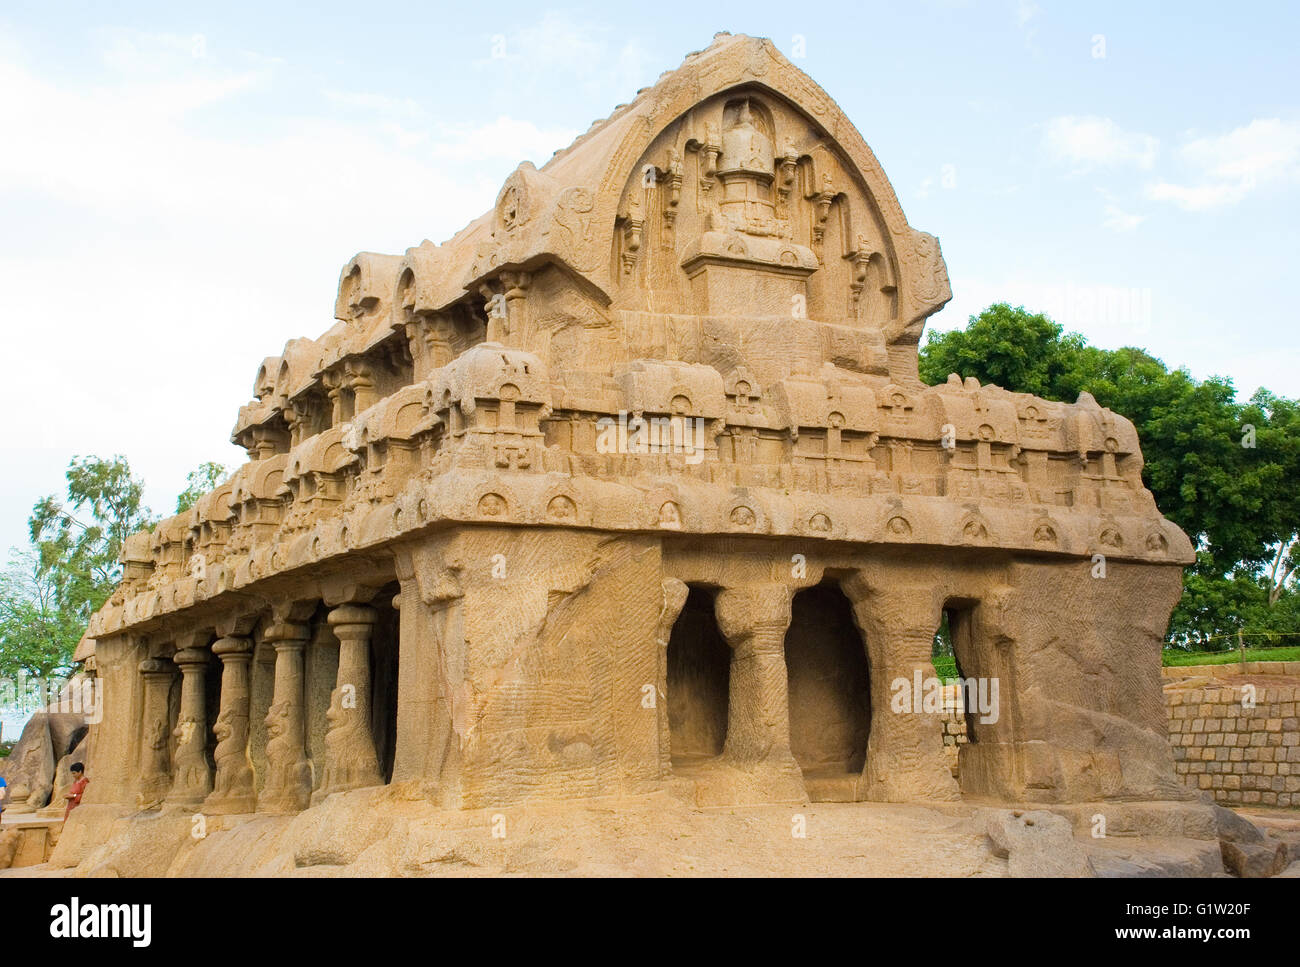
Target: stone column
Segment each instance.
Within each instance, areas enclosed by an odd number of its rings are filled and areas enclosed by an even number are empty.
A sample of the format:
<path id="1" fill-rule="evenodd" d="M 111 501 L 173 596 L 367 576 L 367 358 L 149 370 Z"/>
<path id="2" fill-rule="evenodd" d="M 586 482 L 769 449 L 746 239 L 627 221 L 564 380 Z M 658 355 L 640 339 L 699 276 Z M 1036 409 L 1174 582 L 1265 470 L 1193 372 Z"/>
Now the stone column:
<path id="1" fill-rule="evenodd" d="M 787 669 L 784 654 L 784 640 L 791 618 L 791 590 L 783 585 L 771 584 L 721 590 L 716 596 L 715 611 L 720 629 L 732 651 L 727 734 L 723 754 L 725 764 L 754 775 L 757 782 L 749 793 L 771 801 L 806 799 L 802 775 L 790 749 Z"/>
<path id="2" fill-rule="evenodd" d="M 842 582 L 842 588 L 851 601 L 857 625 L 865 635 L 871 683 L 871 723 L 865 764 L 855 797 L 860 800 L 895 802 L 960 799 L 960 794 L 944 753 L 940 709 L 927 710 L 922 700 L 937 677 L 931 659 L 934 635 L 940 622 L 941 608 L 931 588 L 880 583 L 871 585 L 859 575 Z"/>
<path id="3" fill-rule="evenodd" d="M 218 743 L 215 750 L 216 771 L 213 791 L 204 804 L 203 811 L 213 814 L 252 813 L 256 807 L 254 774 L 249 753 L 250 664 L 252 657 L 252 641 L 243 637 L 221 637 L 211 649 L 223 661 L 219 713 L 214 729 Z"/>
<path id="4" fill-rule="evenodd" d="M 205 677 L 210 652 L 206 645 L 197 646 L 200 636 L 193 636 L 189 646 L 178 650 L 172 657 L 182 674 L 180 712 L 174 735 L 177 739 L 173 784 L 167 796 L 167 803 L 194 809 L 200 805 L 212 790 L 212 772 L 207 753 L 208 727 L 206 718 Z"/>
<path id="5" fill-rule="evenodd" d="M 305 750 L 306 721 L 304 698 L 304 648 L 311 635 L 311 626 L 303 620 L 309 615 L 298 612 L 296 622 L 277 615 L 263 636 L 276 650 L 273 700 L 265 720 L 268 731 L 266 780 L 257 804 L 260 811 L 275 813 L 293 813 L 306 808 L 310 801 L 312 785 L 312 769 Z"/>
<path id="6" fill-rule="evenodd" d="M 336 686 L 332 692 L 327 718 L 330 726 L 325 738 L 325 763 L 321 786 L 313 798 L 318 801 L 332 793 L 382 784 L 371 728 L 371 677 L 369 643 L 376 617 L 375 609 L 365 605 L 351 603 L 332 608 L 327 619 L 340 643 Z"/>
<path id="7" fill-rule="evenodd" d="M 139 670 L 144 680 L 141 739 L 137 788 L 137 806 L 141 809 L 153 809 L 160 806 L 172 783 L 170 765 L 169 692 L 176 669 L 170 660 L 154 657 L 145 659 L 139 663 Z"/>

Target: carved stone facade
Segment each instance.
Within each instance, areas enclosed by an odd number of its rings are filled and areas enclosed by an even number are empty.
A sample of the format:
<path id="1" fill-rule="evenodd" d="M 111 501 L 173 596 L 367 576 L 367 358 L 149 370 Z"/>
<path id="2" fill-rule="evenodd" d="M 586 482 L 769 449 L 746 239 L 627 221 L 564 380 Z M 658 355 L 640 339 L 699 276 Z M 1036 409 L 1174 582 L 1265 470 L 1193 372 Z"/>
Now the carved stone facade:
<path id="1" fill-rule="evenodd" d="M 400 255 L 359 254 L 343 267 L 333 328 L 263 361 L 233 434 L 249 461 L 190 511 L 126 541 L 124 583 L 90 627 L 106 711 L 92 731 L 95 776 L 86 802 L 148 808 L 171 804 L 214 813 L 295 812 L 338 792 L 411 781 L 445 807 L 475 808 L 525 800 L 683 789 L 699 804 L 806 800 L 1078 802 L 1186 799 L 1168 745 L 1157 655 L 1191 544 L 1153 505 L 1133 424 L 1084 395 L 1067 405 L 957 378 L 930 388 L 917 379 L 917 346 L 926 320 L 952 297 L 937 239 L 909 226 L 875 157 L 832 99 L 765 41 L 723 34 L 538 168 L 525 162 L 507 179 L 494 208 L 441 246 L 426 242 Z M 999 685 L 997 715 L 971 719 L 954 780 L 939 709 L 899 709 L 900 685 L 932 679 L 931 640 L 946 612 L 963 676 Z"/>

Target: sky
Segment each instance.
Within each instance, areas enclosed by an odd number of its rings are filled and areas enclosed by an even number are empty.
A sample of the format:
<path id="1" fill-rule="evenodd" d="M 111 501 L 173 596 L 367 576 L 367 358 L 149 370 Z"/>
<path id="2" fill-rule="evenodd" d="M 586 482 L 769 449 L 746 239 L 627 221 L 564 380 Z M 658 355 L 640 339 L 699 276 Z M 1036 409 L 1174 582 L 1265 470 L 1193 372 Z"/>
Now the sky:
<path id="1" fill-rule="evenodd" d="M 156 513 L 171 514 L 188 472 L 206 460 L 237 466 L 245 457 L 227 439 L 261 361 L 296 336 L 318 336 L 330 327 L 339 270 L 358 250 L 397 253 L 426 239 L 440 242 L 493 205 L 502 180 L 523 160 L 541 163 L 721 30 L 767 37 L 833 96 L 876 153 L 912 225 L 940 237 L 955 298 L 929 325 L 951 330 L 997 300 L 1044 312 L 1101 347 L 1137 345 L 1198 378 L 1229 376 L 1244 398 L 1260 387 L 1300 397 L 1300 338 L 1291 307 L 1300 205 L 1300 3 L 1057 3 L 1026 0 L 711 4 L 683 15 L 677 5 L 315 3 L 311 12 L 271 3 L 6 3 L 0 11 L 0 285 L 6 295 L 4 408 L 18 419 L 0 481 L 0 547 L 24 545 L 28 513 L 41 495 L 60 492 L 72 456 L 125 454 Z"/>

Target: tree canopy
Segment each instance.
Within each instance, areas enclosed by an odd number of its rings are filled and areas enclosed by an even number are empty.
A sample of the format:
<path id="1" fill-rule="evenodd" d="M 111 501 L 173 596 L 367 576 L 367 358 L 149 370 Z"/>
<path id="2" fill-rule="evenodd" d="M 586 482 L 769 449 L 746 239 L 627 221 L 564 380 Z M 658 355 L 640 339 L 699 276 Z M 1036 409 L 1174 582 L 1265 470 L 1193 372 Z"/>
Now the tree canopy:
<path id="1" fill-rule="evenodd" d="M 176 513 L 181 513 L 191 508 L 201 496 L 213 490 L 227 475 L 229 471 L 224 465 L 211 461 L 203 463 L 187 475 L 187 488 L 177 497 Z"/>
<path id="2" fill-rule="evenodd" d="M 143 503 L 144 483 L 133 474 L 125 456 L 73 458 L 66 471 L 66 496 L 51 495 L 38 500 L 28 521 L 31 546 L 11 552 L 9 564 L 0 577 L 0 675 L 11 679 L 22 673 L 42 680 L 67 674 L 74 651 L 92 614 L 111 596 L 121 577 L 120 555 L 125 537 L 156 524 L 156 519 Z M 225 467 L 209 461 L 189 474 L 187 490 L 178 497 L 178 512 L 187 508 L 226 474 Z"/>

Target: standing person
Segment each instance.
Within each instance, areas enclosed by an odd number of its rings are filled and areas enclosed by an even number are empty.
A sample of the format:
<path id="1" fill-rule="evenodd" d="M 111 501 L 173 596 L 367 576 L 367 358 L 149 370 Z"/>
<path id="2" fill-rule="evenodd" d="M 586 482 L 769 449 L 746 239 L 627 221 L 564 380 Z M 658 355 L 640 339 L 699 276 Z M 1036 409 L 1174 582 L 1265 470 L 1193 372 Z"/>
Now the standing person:
<path id="1" fill-rule="evenodd" d="M 0 822 L 2 822 L 4 809 L 7 804 L 8 791 L 7 780 L 2 776 L 0 776 Z"/>
<path id="2" fill-rule="evenodd" d="M 73 783 L 65 797 L 68 801 L 64 817 L 65 823 L 72 809 L 79 805 L 85 788 L 89 781 L 84 775 L 84 765 L 80 762 L 71 764 L 70 771 L 74 779 Z"/>

